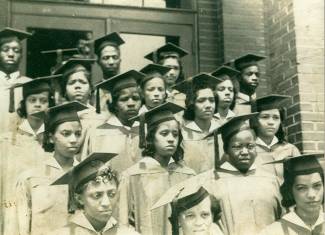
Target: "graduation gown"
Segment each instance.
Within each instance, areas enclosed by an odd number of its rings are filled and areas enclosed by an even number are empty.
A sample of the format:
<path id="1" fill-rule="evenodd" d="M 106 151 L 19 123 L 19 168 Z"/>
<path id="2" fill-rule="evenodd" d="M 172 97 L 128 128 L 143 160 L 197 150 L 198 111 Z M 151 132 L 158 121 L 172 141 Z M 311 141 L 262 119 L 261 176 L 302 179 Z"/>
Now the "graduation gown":
<path id="1" fill-rule="evenodd" d="M 17 225 L 14 219 L 16 216 L 16 210 L 15 187 L 19 174 L 24 171 L 40 166 L 45 159 L 44 156 L 44 152 L 40 144 L 42 140 L 44 130 L 44 126 L 42 125 L 39 130 L 35 133 L 26 119 L 22 119 L 16 130 L 17 131 L 4 133 L 0 137 L 0 148 L 2 160 L 1 169 L 1 175 L 2 197 L 1 204 L 2 205 L 1 217 L 3 224 L 3 234 L 16 234 L 17 230 Z"/>
<path id="2" fill-rule="evenodd" d="M 65 172 L 63 170 L 53 157 L 48 156 L 48 159 L 40 167 L 23 172 L 19 177 L 16 187 L 17 203 L 17 213 L 19 233 L 21 235 L 32 235 L 47 234 L 52 231 L 65 225 L 68 221 L 69 216 L 68 211 L 68 185 L 62 185 L 50 186 L 51 183 Z M 76 160 L 74 165 L 77 164 Z"/>
<path id="3" fill-rule="evenodd" d="M 270 146 L 266 145 L 264 141 L 259 138 L 257 138 L 256 142 L 256 146 L 257 156 L 255 161 L 258 167 L 275 176 L 276 176 L 279 181 L 280 186 L 283 182 L 283 164 L 263 164 L 265 163 L 283 159 L 288 157 L 292 157 L 299 156 L 300 154 L 299 150 L 293 145 L 287 142 L 279 143 L 277 137 L 274 137 L 273 141 L 271 142 Z"/>
<path id="4" fill-rule="evenodd" d="M 136 231 L 137 231 L 143 235 L 166 235 L 171 234 L 171 226 L 168 219 L 170 213 L 168 205 L 151 211 L 151 208 L 166 191 L 168 189 L 172 186 L 194 175 L 195 174 L 193 170 L 187 167 L 174 163 L 170 163 L 167 169 L 163 168 L 154 158 L 148 157 L 143 157 L 140 161 L 125 171 L 122 175 L 119 187 L 119 224 L 124 225 L 128 225 L 130 221 L 135 224 Z"/>
<path id="5" fill-rule="evenodd" d="M 278 190 L 279 186 L 276 179 L 272 176 L 261 171 L 253 164 L 247 173 L 243 174 L 236 169 L 229 163 L 225 161 L 217 171 L 211 170 L 194 177 L 197 178 L 196 183 L 202 184 L 206 186 L 211 194 L 215 196 L 220 203 L 222 214 L 222 222 L 225 229 L 224 233 L 230 235 L 245 235 L 256 234 L 262 230 L 263 228 L 277 220 L 281 217 L 281 198 Z M 215 176 L 217 173 L 217 179 Z"/>
<path id="6" fill-rule="evenodd" d="M 182 145 L 184 152 L 184 161 L 186 165 L 192 169 L 197 173 L 200 173 L 210 169 L 214 168 L 214 138 L 213 136 L 206 139 L 202 139 L 208 134 L 203 132 L 197 124 L 193 121 L 184 121 L 181 130 L 183 138 Z M 218 123 L 212 118 L 209 133 L 219 127 Z"/>
<path id="7" fill-rule="evenodd" d="M 123 125 L 116 116 L 112 114 L 107 121 L 103 124 L 95 128 L 90 129 L 86 135 L 84 145 L 82 152 L 82 159 L 86 158 L 90 153 L 95 152 L 105 152 L 116 153 L 119 155 L 110 161 L 112 168 L 120 173 L 140 160 L 141 153 L 139 147 L 139 122 L 135 122 L 131 128 Z"/>
<path id="8" fill-rule="evenodd" d="M 74 215 L 72 215 L 67 225 L 54 231 L 54 232 L 50 233 L 50 235 L 139 235 L 139 233 L 138 233 L 129 227 L 119 227 L 117 222 L 115 218 L 111 217 L 108 221 L 105 227 L 99 232 L 96 231 L 86 217 L 82 211 L 76 211 Z"/>
<path id="9" fill-rule="evenodd" d="M 234 111 L 237 115 L 241 115 L 251 113 L 251 107 L 252 106 L 243 104 L 243 103 L 248 102 L 249 102 L 256 99 L 256 93 L 255 93 L 251 96 L 249 96 L 243 93 L 239 92 L 238 93 L 236 99 L 236 105 Z"/>
<path id="10" fill-rule="evenodd" d="M 325 234 L 325 219 L 324 221 L 325 216 L 324 212 L 321 210 L 318 218 L 315 224 L 311 227 L 307 226 L 297 214 L 293 211 L 292 211 L 285 215 L 278 221 L 275 222 L 263 229 L 260 235 L 321 235 Z"/>

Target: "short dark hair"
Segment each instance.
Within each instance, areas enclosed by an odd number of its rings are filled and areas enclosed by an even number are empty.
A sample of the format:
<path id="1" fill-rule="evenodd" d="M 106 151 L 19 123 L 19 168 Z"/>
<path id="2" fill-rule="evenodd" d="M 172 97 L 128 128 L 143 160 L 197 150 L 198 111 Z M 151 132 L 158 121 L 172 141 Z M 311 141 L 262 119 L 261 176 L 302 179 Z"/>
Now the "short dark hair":
<path id="1" fill-rule="evenodd" d="M 154 157 L 155 152 L 156 152 L 154 144 L 155 135 L 158 129 L 160 123 L 148 128 L 148 132 L 146 136 L 146 146 L 142 152 L 142 156 L 147 156 Z M 179 126 L 179 139 L 176 150 L 173 156 L 172 155 L 173 160 L 177 163 L 184 159 L 184 151 L 182 147 L 181 146 L 183 139 L 180 128 L 180 124 L 177 122 Z"/>
<path id="2" fill-rule="evenodd" d="M 164 58 L 160 59 L 158 63 L 162 65 L 165 59 L 171 58 L 175 58 L 178 62 L 179 64 L 180 72 L 178 78 L 176 79 L 176 83 L 178 83 L 182 81 L 184 81 L 185 77 L 185 76 L 182 63 L 181 59 L 173 56 L 165 56 L 167 57 L 162 57 Z"/>
<path id="3" fill-rule="evenodd" d="M 223 142 L 223 148 L 225 153 L 228 153 L 228 150 L 230 143 L 231 138 L 238 133 L 244 130 L 238 130 L 240 131 L 236 131 L 232 133 L 230 133 L 232 134 L 228 136 L 228 134 L 226 138 L 222 138 Z M 246 129 L 249 130 L 251 132 L 254 137 L 255 140 L 256 138 L 256 134 L 254 130 L 252 129 Z"/>
<path id="4" fill-rule="evenodd" d="M 280 192 L 282 196 L 282 199 L 281 203 L 283 207 L 288 208 L 296 204 L 296 202 L 293 195 L 293 187 L 295 180 L 296 176 L 301 175 L 303 174 L 295 174 L 285 169 L 284 172 L 284 181 L 282 185 L 280 187 Z M 324 185 L 324 174 L 321 168 L 320 169 L 313 171 L 315 172 L 311 172 L 308 174 L 314 173 L 319 173 L 321 177 L 323 185 Z M 323 196 L 323 203 L 324 201 L 324 194 Z M 308 173 L 306 173 L 307 176 Z"/>

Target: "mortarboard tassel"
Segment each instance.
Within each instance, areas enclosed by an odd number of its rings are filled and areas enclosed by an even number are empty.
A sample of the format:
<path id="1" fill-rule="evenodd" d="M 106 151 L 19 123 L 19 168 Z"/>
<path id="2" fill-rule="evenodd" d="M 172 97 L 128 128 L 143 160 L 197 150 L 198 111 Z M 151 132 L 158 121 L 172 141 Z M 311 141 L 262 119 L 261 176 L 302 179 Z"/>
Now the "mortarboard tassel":
<path id="1" fill-rule="evenodd" d="M 15 97 L 14 88 L 10 88 L 10 91 L 9 96 L 10 94 L 9 101 L 9 113 L 14 113 L 15 111 Z"/>
<path id="2" fill-rule="evenodd" d="M 215 131 L 213 136 L 214 140 L 214 154 L 215 158 L 214 156 L 215 164 L 215 169 L 218 169 L 220 167 L 221 163 L 220 157 L 219 154 L 219 146 L 218 137 L 218 133 L 219 132 Z"/>
<path id="3" fill-rule="evenodd" d="M 100 88 L 97 88 L 96 93 L 96 113 L 100 114 L 101 113 L 100 100 Z"/>
<path id="4" fill-rule="evenodd" d="M 146 136 L 145 129 L 145 113 L 144 113 L 140 115 L 140 119 L 139 122 L 140 120 L 139 133 L 139 148 L 141 148 L 141 149 L 146 147 L 146 139 L 144 138 L 146 138 L 145 134 Z"/>
<path id="5" fill-rule="evenodd" d="M 68 188 L 68 213 L 73 214 L 74 214 L 74 213 L 77 209 L 76 203 L 74 195 L 74 191 L 73 187 L 69 185 Z"/>

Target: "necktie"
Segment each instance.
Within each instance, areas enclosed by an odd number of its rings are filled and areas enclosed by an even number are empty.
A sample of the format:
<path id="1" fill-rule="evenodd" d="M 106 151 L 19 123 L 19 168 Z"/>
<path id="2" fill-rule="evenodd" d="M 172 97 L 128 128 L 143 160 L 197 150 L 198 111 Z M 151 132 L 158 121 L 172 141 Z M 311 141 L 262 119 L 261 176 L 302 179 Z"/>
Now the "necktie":
<path id="1" fill-rule="evenodd" d="M 9 93 L 10 91 L 9 96 L 9 113 L 11 113 L 15 112 L 15 97 L 14 88 L 10 88 Z M 11 79 L 10 78 L 9 74 L 8 76 L 7 74 L 7 80 Z"/>

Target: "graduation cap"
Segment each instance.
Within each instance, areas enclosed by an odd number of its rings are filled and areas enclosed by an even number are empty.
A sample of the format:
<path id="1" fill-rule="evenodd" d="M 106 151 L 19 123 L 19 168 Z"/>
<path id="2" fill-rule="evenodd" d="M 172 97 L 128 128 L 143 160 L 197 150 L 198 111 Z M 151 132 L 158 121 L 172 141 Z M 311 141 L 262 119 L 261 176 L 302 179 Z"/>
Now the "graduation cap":
<path id="1" fill-rule="evenodd" d="M 189 78 L 177 83 L 172 86 L 171 85 L 171 89 L 174 89 L 182 93 L 187 94 L 188 92 L 191 88 L 192 77 L 190 78 Z"/>
<path id="2" fill-rule="evenodd" d="M 211 132 L 206 136 L 205 135 L 204 139 L 214 136 L 215 158 L 215 170 L 219 167 L 221 163 L 219 154 L 218 135 L 219 134 L 221 134 L 222 140 L 224 144 L 227 141 L 229 141 L 229 137 L 233 136 L 234 134 L 244 130 L 249 130 L 251 129 L 249 124 L 247 121 L 257 116 L 259 112 L 254 112 L 256 113 L 252 113 L 243 115 L 236 116 L 232 118 L 228 121 L 216 129 Z"/>
<path id="3" fill-rule="evenodd" d="M 251 104 L 257 112 L 260 112 L 265 110 L 276 109 L 280 109 L 282 106 L 283 102 L 289 98 L 291 97 L 289 96 L 284 95 L 270 94 L 272 95 L 265 96 L 257 99 L 251 102 L 246 102 L 242 104 Z"/>
<path id="4" fill-rule="evenodd" d="M 100 53 L 103 48 L 109 45 L 111 46 L 118 47 L 126 42 L 120 37 L 120 35 L 116 32 L 112 32 L 114 33 L 109 34 L 95 40 L 94 43 L 95 54 L 96 54 L 99 56 Z"/>
<path id="5" fill-rule="evenodd" d="M 91 68 L 91 65 L 96 61 L 95 59 L 81 58 L 70 58 L 70 59 L 65 62 L 65 63 L 60 65 L 54 72 L 54 74 L 63 74 L 64 77 L 66 77 L 73 73 L 80 71 L 85 71 L 90 72 Z"/>
<path id="6" fill-rule="evenodd" d="M 146 82 L 156 77 L 160 77 L 160 78 L 164 79 L 163 76 L 168 72 L 172 69 L 171 68 L 157 64 L 148 64 L 139 71 L 147 76 L 145 76 L 142 80 L 141 79 L 140 86 L 143 87 Z"/>
<path id="7" fill-rule="evenodd" d="M 312 153 L 308 154 L 305 154 L 293 157 L 288 157 L 283 159 L 270 162 L 264 164 L 276 164 L 283 163 L 284 165 L 284 169 L 288 172 L 292 174 L 298 175 L 305 174 L 309 174 L 319 170 L 324 171 L 325 169 L 325 162 L 324 153 Z"/>
<path id="8" fill-rule="evenodd" d="M 199 73 L 199 74 L 192 77 L 192 83 L 193 89 L 199 88 L 208 85 L 213 87 L 219 83 L 220 83 L 224 80 L 221 80 L 221 79 L 211 75 L 207 73 Z"/>
<path id="9" fill-rule="evenodd" d="M 59 74 L 57 75 L 53 75 L 35 78 L 36 79 L 30 79 L 23 81 L 25 82 L 15 84 L 12 88 L 15 88 L 22 87 L 23 95 L 24 100 L 28 95 L 35 94 L 40 93 L 45 91 L 49 91 L 49 93 L 52 89 L 52 85 L 53 79 L 59 78 L 63 75 Z"/>
<path id="10" fill-rule="evenodd" d="M 169 219 L 172 226 L 172 235 L 179 235 L 179 225 L 178 220 L 179 214 L 197 205 L 210 195 L 208 191 L 202 186 L 195 183 L 189 183 L 192 181 L 187 179 L 186 183 L 177 184 L 168 189 L 166 193 L 162 195 L 162 197 L 152 206 L 151 210 L 170 204 L 172 211 L 171 215 Z"/>
<path id="11" fill-rule="evenodd" d="M 88 108 L 87 106 L 77 101 L 71 101 L 73 102 L 68 102 L 63 104 L 57 105 L 50 108 L 45 111 L 39 112 L 32 114 L 34 116 L 41 119 L 45 119 L 45 131 L 49 131 L 56 127 L 58 125 L 65 122 L 80 121 L 79 117 L 77 113 L 78 112 L 80 111 Z"/>
<path id="12" fill-rule="evenodd" d="M 241 73 L 239 71 L 232 68 L 228 66 L 224 65 L 221 66 L 217 68 L 217 69 L 210 73 L 211 75 L 223 80 L 234 77 L 235 76 Z"/>
<path id="13" fill-rule="evenodd" d="M 174 114 L 184 110 L 184 108 L 178 105 L 171 102 L 167 102 L 165 103 L 153 108 L 150 110 L 135 117 L 134 117 L 130 119 L 134 121 L 139 120 L 140 122 L 140 128 L 139 132 L 140 138 L 139 143 L 139 147 L 142 148 L 146 147 L 146 129 L 148 130 L 154 126 L 155 126 L 163 122 L 169 121 L 172 120 L 176 120 Z M 147 125 L 147 129 L 145 125 L 145 123 Z"/>
<path id="14" fill-rule="evenodd" d="M 145 76 L 146 75 L 142 73 L 135 70 L 130 70 L 126 72 L 125 73 L 119 74 L 101 82 L 96 85 L 97 92 L 96 95 L 96 112 L 100 114 L 100 101 L 99 88 L 104 89 L 109 91 L 112 93 L 116 92 L 123 89 L 131 87 L 137 87 L 139 83 Z"/>
<path id="15" fill-rule="evenodd" d="M 7 27 L 6 27 L 0 31 L 0 39 L 5 38 L 12 37 L 16 37 L 19 41 L 23 40 L 32 36 L 32 34 L 25 31 L 20 30 L 18 29 Z"/>
<path id="16" fill-rule="evenodd" d="M 186 50 L 172 43 L 168 42 L 168 43 L 143 57 L 154 62 L 155 63 L 157 63 L 162 59 L 171 57 L 176 58 L 181 58 L 189 54 Z"/>
<path id="17" fill-rule="evenodd" d="M 235 59 L 233 63 L 234 63 L 235 70 L 236 69 L 240 71 L 241 71 L 246 68 L 255 65 L 257 65 L 258 62 L 266 58 L 266 57 L 254 54 L 249 53 L 245 55 Z"/>
<path id="18" fill-rule="evenodd" d="M 51 185 L 69 185 L 69 198 L 68 209 L 70 213 L 74 212 L 76 208 L 74 197 L 75 190 L 79 187 L 92 180 L 96 179 L 96 177 L 108 177 L 109 181 L 114 177 L 116 177 L 109 167 L 108 167 L 106 163 L 116 156 L 116 153 L 93 152 L 86 158 L 67 172 L 54 181 Z"/>

